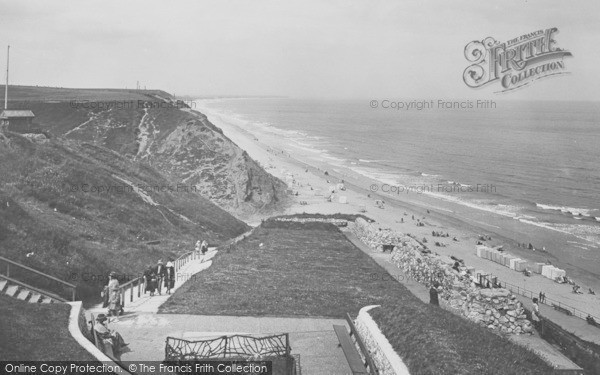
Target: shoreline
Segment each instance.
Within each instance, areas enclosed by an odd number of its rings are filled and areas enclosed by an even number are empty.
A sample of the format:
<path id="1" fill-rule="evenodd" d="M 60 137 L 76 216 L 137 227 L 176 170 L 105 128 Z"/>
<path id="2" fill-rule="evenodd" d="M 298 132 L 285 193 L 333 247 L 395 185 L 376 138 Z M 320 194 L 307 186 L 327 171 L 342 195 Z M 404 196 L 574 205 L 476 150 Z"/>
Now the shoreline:
<path id="1" fill-rule="evenodd" d="M 414 197 L 409 194 L 394 196 L 379 192 L 370 191 L 369 186 L 379 183 L 364 176 L 352 175 L 341 167 L 331 166 L 327 162 L 313 160 L 314 156 L 287 148 L 283 138 L 272 134 L 261 134 L 224 120 L 221 116 L 201 107 L 199 111 L 207 116 L 210 121 L 223 130 L 224 134 L 246 152 L 268 172 L 286 182 L 295 195 L 290 196 L 292 202 L 283 214 L 306 213 L 332 214 L 336 213 L 363 214 L 375 220 L 380 226 L 404 233 L 409 233 L 419 239 L 426 238 L 428 248 L 433 252 L 445 257 L 453 256 L 464 260 L 465 264 L 490 273 L 502 280 L 537 293 L 543 291 L 548 297 L 592 314 L 600 309 L 600 298 L 586 293 L 582 295 L 572 294 L 570 284 L 559 284 L 538 274 L 529 277 L 493 262 L 476 256 L 475 246 L 479 235 L 491 236 L 492 240 L 483 243 L 491 247 L 502 245 L 505 251 L 531 262 L 545 262 L 549 260 L 553 264 L 565 269 L 569 277 L 577 281 L 586 292 L 589 287 L 600 291 L 600 278 L 590 271 L 578 269 L 570 264 L 569 259 L 560 260 L 548 252 L 526 250 L 518 246 L 519 242 L 532 242 L 536 247 L 547 246 L 565 241 L 559 234 L 552 235 L 547 229 L 532 227 L 530 239 L 518 241 L 514 239 L 520 232 L 514 227 L 522 222 L 488 212 L 473 212 L 456 204 L 429 197 Z M 346 191 L 336 191 L 331 202 L 325 201 L 329 188 L 343 180 Z M 432 237 L 432 231 L 449 233 L 451 237 Z M 257 225 L 264 216 L 256 215 L 248 224 Z M 381 209 L 375 205 L 375 200 L 383 200 L 385 208 Z M 339 196 L 346 197 L 347 203 L 338 203 Z M 436 241 L 444 243 L 446 247 L 433 246 Z M 416 226 L 417 221 L 422 221 L 425 226 Z"/>

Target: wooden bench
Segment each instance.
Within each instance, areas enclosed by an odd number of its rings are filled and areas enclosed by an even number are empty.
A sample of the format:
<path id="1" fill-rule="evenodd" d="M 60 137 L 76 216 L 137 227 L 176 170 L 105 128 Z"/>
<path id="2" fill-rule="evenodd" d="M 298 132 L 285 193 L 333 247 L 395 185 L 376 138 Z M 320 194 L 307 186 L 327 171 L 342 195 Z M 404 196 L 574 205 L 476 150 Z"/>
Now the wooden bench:
<path id="1" fill-rule="evenodd" d="M 120 361 L 120 355 L 116 355 L 113 347 L 112 340 L 108 339 L 103 339 L 99 337 L 94 327 L 96 321 L 94 316 L 92 313 L 91 318 L 91 325 L 92 323 L 91 331 L 94 343 L 96 347 L 110 358 L 115 361 Z"/>
<path id="2" fill-rule="evenodd" d="M 363 362 L 361 357 L 352 340 L 348 332 L 346 327 L 342 325 L 333 325 L 334 330 L 338 338 L 341 347 L 344 353 L 350 367 L 352 374 L 369 374 Z"/>
<path id="3" fill-rule="evenodd" d="M 574 314 L 571 311 L 559 305 L 555 304 L 552 305 L 555 310 L 562 312 L 569 316 L 571 316 Z"/>

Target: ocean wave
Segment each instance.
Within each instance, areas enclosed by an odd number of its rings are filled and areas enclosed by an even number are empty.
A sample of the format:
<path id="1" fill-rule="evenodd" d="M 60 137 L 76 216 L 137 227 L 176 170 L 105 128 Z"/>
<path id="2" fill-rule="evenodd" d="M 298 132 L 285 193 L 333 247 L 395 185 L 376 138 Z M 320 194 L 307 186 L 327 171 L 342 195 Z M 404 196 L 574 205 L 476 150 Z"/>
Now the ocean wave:
<path id="1" fill-rule="evenodd" d="M 574 216 L 580 216 L 591 217 L 591 216 L 590 212 L 594 210 L 593 209 L 581 208 L 576 208 L 565 206 L 555 206 L 536 203 L 536 206 L 543 209 L 548 210 L 560 211 L 564 213 L 570 214 Z"/>

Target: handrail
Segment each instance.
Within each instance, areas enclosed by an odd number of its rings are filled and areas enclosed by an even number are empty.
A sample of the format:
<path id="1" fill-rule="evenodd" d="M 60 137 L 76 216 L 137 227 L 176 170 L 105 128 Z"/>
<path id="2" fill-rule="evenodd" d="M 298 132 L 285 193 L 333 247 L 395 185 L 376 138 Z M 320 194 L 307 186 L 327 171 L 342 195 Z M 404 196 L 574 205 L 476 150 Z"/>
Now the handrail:
<path id="1" fill-rule="evenodd" d="M 48 278 L 63 284 L 67 286 L 72 288 L 76 288 L 76 286 L 72 284 L 42 272 L 21 264 L 17 262 L 11 260 L 4 257 L 0 256 L 0 260 L 2 260 L 20 267 L 33 272 L 37 274 Z M 6 275 L 9 276 L 11 275 Z"/>
<path id="2" fill-rule="evenodd" d="M 142 285 L 145 285 L 145 279 L 143 275 L 129 281 L 126 283 L 119 286 L 119 292 L 121 296 L 121 300 L 122 306 L 125 306 L 125 298 L 128 291 L 130 295 L 130 302 L 134 302 L 133 301 L 134 290 L 137 285 L 137 297 L 139 298 L 141 296 L 142 290 L 141 292 Z M 174 267 L 176 272 L 184 265 L 189 261 L 194 259 L 196 251 L 194 250 L 183 254 L 174 261 Z"/>
<path id="3" fill-rule="evenodd" d="M 7 263 L 6 273 L 6 277 L 10 277 L 10 264 L 31 272 L 38 275 L 57 282 L 71 289 L 72 293 L 71 292 L 72 301 L 75 301 L 76 293 L 76 285 L 67 282 L 50 275 L 49 275 L 37 270 L 6 258 L 0 255 L 0 261 L 3 261 Z"/>
<path id="4" fill-rule="evenodd" d="M 22 286 L 28 289 L 43 295 L 50 298 L 55 299 L 61 302 L 67 302 L 67 299 L 64 298 L 57 295 L 31 286 L 25 283 L 20 281 L 1 274 L 0 273 L 0 278 L 4 279 L 11 282 Z"/>

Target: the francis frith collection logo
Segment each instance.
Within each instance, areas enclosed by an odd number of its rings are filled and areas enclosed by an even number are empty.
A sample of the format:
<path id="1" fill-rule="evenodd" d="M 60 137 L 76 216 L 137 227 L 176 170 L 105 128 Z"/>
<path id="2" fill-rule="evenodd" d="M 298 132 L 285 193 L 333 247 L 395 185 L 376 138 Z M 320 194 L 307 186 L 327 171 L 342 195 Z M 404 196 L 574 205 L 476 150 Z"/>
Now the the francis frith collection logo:
<path id="1" fill-rule="evenodd" d="M 567 74 L 564 58 L 572 55 L 569 51 L 559 48 L 554 37 L 559 32 L 556 27 L 543 30 L 538 30 L 501 43 L 490 36 L 480 41 L 473 41 L 466 45 L 464 52 L 465 58 L 473 64 L 466 68 L 463 74 L 463 79 L 467 86 L 474 88 L 478 88 L 497 81 L 502 88 L 497 92 L 505 92 L 525 86 L 541 78 Z"/>

